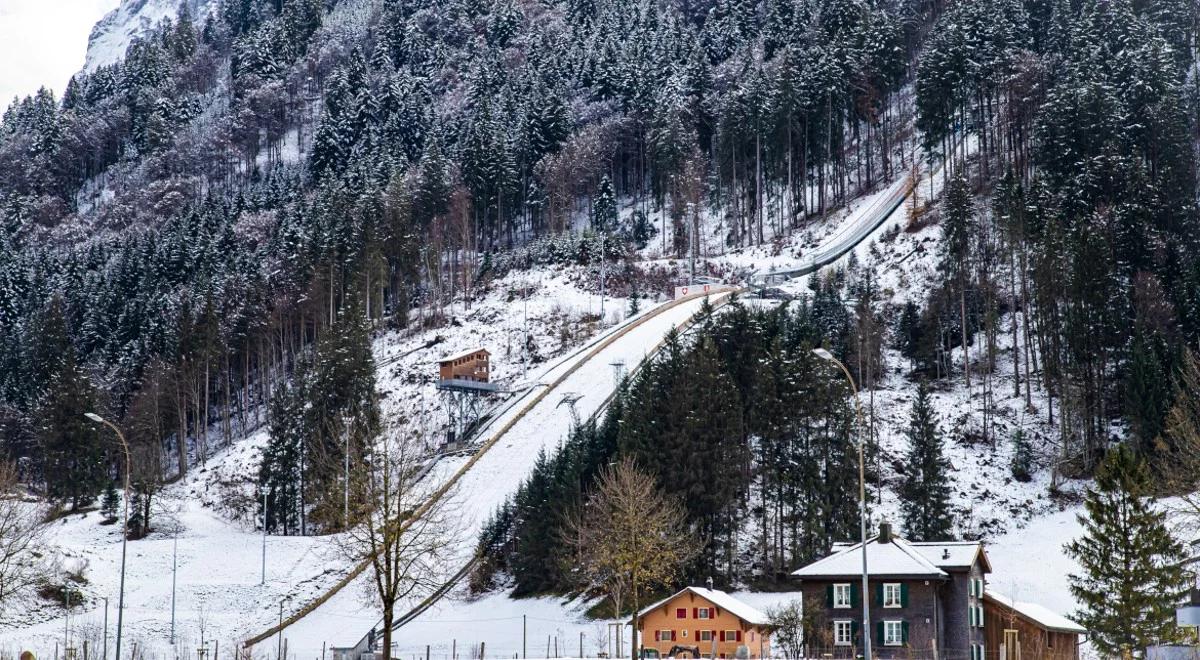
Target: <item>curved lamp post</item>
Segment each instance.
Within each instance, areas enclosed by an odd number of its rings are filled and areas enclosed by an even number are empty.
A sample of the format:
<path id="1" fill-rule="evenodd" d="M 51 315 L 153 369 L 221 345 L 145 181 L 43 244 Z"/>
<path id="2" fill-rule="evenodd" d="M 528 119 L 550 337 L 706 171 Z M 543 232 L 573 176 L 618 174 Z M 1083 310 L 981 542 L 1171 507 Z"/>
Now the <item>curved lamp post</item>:
<path id="1" fill-rule="evenodd" d="M 114 431 L 122 447 L 125 460 L 124 483 L 124 517 L 122 535 L 121 567 L 118 603 L 118 613 L 116 633 L 116 660 L 120 660 L 121 656 L 122 628 L 123 624 L 123 607 L 126 561 L 126 551 L 128 530 L 130 490 L 130 480 L 131 464 L 129 448 L 125 439 L 118 427 L 93 412 L 86 412 L 85 417 L 94 422 L 104 424 Z"/>
<path id="2" fill-rule="evenodd" d="M 821 359 L 836 364 L 844 374 L 852 390 L 859 432 L 858 450 L 859 470 L 859 501 L 862 559 L 862 603 L 864 654 L 864 660 L 872 659 L 870 617 L 869 610 L 870 594 L 868 580 L 867 541 L 867 522 L 865 484 L 864 450 L 865 440 L 862 433 L 862 414 L 856 385 L 847 367 L 827 350 L 823 348 L 816 348 L 811 352 Z"/>

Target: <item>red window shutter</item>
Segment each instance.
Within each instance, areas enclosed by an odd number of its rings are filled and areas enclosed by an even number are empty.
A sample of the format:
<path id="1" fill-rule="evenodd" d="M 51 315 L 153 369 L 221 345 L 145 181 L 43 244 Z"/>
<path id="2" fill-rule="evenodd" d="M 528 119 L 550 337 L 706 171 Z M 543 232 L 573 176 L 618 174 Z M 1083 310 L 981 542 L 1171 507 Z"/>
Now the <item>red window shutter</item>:
<path id="1" fill-rule="evenodd" d="M 676 639 L 677 631 L 673 630 L 671 632 L 671 641 L 676 641 Z"/>
<path id="2" fill-rule="evenodd" d="M 660 633 L 657 629 L 655 632 L 655 640 L 656 642 L 661 641 L 660 638 Z"/>
<path id="3" fill-rule="evenodd" d="M 741 643 L 742 639 L 742 632 L 743 631 L 740 630 L 736 631 L 736 641 Z"/>
<path id="4" fill-rule="evenodd" d="M 723 630 L 721 631 L 720 632 L 720 641 L 722 642 L 726 641 L 725 638 L 725 631 Z"/>
<path id="5" fill-rule="evenodd" d="M 699 608 L 693 607 L 693 618 L 695 619 L 699 617 L 698 612 Z"/>

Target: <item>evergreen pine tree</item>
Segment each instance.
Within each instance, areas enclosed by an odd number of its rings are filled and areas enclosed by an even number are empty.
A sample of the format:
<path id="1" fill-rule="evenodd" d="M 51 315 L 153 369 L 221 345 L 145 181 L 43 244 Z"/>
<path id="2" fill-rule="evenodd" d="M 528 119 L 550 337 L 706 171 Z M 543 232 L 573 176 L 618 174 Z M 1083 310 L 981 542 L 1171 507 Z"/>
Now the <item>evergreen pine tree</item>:
<path id="1" fill-rule="evenodd" d="M 1081 573 L 1069 575 L 1071 592 L 1082 606 L 1074 618 L 1090 631 L 1091 640 L 1103 656 L 1124 656 L 1145 649 L 1148 645 L 1172 640 L 1176 633 L 1174 609 L 1190 583 L 1180 563 L 1185 556 L 1182 544 L 1172 536 L 1165 523 L 1165 513 L 1156 509 L 1154 499 L 1147 495 L 1151 480 L 1145 463 L 1128 447 L 1120 445 L 1108 453 L 1097 472 L 1095 487 L 1089 490 L 1084 503 L 1087 515 L 1078 517 L 1084 534 L 1065 546 L 1066 553 L 1080 563 Z"/>
<path id="2" fill-rule="evenodd" d="M 618 212 L 612 182 L 606 174 L 601 181 L 593 202 L 592 217 L 592 227 L 597 231 L 611 231 L 616 227 L 618 219 Z"/>
<path id="3" fill-rule="evenodd" d="M 900 488 L 901 504 L 905 532 L 908 538 L 918 541 L 934 541 L 949 540 L 953 534 L 953 517 L 950 509 L 949 492 L 949 462 L 943 454 L 941 437 L 937 428 L 938 419 L 932 408 L 927 385 L 923 382 L 918 385 L 916 398 L 913 405 L 907 434 L 910 446 L 907 461 L 907 470 Z"/>
<path id="4" fill-rule="evenodd" d="M 100 512 L 104 520 L 104 524 L 110 524 L 116 521 L 118 517 L 118 510 L 120 506 L 120 498 L 114 480 L 109 480 L 105 487 L 102 498 Z"/>
<path id="5" fill-rule="evenodd" d="M 1014 478 L 1021 482 L 1029 482 L 1032 477 L 1033 461 L 1032 449 L 1024 430 L 1018 428 L 1012 435 L 1013 455 L 1011 465 L 1011 472 Z"/>
<path id="6" fill-rule="evenodd" d="M 64 333 L 46 338 L 59 345 L 60 362 L 54 370 L 36 413 L 36 437 L 42 453 L 42 473 L 48 497 L 61 502 L 69 502 L 74 509 L 89 504 L 101 493 L 107 479 L 103 439 L 95 424 L 85 418 L 85 414 L 96 410 L 96 390 L 76 362 L 73 348 Z M 53 326 L 61 330 L 62 324 L 60 304 L 57 298 L 51 304 L 50 316 L 57 319 Z"/>

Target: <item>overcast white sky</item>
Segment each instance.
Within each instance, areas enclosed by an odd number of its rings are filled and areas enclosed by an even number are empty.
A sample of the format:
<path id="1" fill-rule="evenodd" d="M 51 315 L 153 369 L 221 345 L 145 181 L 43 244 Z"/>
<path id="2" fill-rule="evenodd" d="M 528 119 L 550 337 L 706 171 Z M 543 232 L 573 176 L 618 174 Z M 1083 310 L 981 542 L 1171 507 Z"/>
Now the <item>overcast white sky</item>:
<path id="1" fill-rule="evenodd" d="M 70 77 L 83 67 L 89 33 L 94 24 L 109 11 L 118 6 L 120 0 L 0 0 L 0 109 L 6 108 L 15 96 L 23 96 L 34 93 L 41 86 L 51 87 L 59 98 Z"/>

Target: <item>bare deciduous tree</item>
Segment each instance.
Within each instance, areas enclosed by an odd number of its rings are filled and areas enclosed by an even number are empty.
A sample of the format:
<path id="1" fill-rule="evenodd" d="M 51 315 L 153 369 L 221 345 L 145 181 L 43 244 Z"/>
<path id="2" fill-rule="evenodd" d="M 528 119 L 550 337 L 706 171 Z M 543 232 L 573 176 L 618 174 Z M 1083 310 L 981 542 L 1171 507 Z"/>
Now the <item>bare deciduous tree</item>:
<path id="1" fill-rule="evenodd" d="M 392 628 L 398 603 L 437 588 L 446 574 L 446 563 L 458 539 L 459 529 L 446 504 L 451 495 L 433 498 L 420 482 L 422 463 L 422 447 L 415 434 L 390 431 L 363 471 L 361 496 L 355 505 L 358 524 L 349 530 L 346 547 L 355 563 L 367 562 L 372 569 L 373 579 L 370 584 L 371 597 L 381 608 L 383 614 L 382 659 L 389 660 Z"/>
<path id="2" fill-rule="evenodd" d="M 829 625 L 823 607 L 816 603 L 804 603 L 798 599 L 769 609 L 767 614 L 773 629 L 771 640 L 775 648 L 782 652 L 785 658 L 794 658 L 815 657 L 824 649 L 832 646 L 831 632 L 827 629 Z"/>
<path id="3" fill-rule="evenodd" d="M 8 462 L 0 462 L 0 614 L 13 599 L 38 583 L 45 573 L 45 567 L 39 556 L 44 549 L 45 533 L 45 507 L 33 504 L 24 500 L 18 481 L 15 466 Z"/>
<path id="4" fill-rule="evenodd" d="M 652 476 L 638 467 L 632 458 L 627 458 L 600 471 L 596 490 L 578 516 L 568 519 L 564 528 L 564 542 L 575 550 L 582 586 L 589 589 L 601 589 L 612 601 L 618 617 L 625 599 L 629 598 L 633 611 L 632 649 L 638 649 L 638 612 L 642 595 L 656 588 L 672 585 L 682 569 L 694 556 L 700 543 L 690 537 L 682 522 L 687 517 L 681 503 L 658 489 Z"/>
<path id="5" fill-rule="evenodd" d="M 1162 486 L 1165 493 L 1179 495 L 1171 506 L 1182 519 L 1183 524 L 1192 530 L 1200 529 L 1200 360 L 1194 352 L 1188 350 L 1184 356 L 1176 380 L 1176 392 L 1173 404 L 1168 412 L 1164 437 L 1158 441 L 1162 450 L 1170 453 L 1170 460 L 1160 460 L 1157 469 L 1162 479 Z"/>

